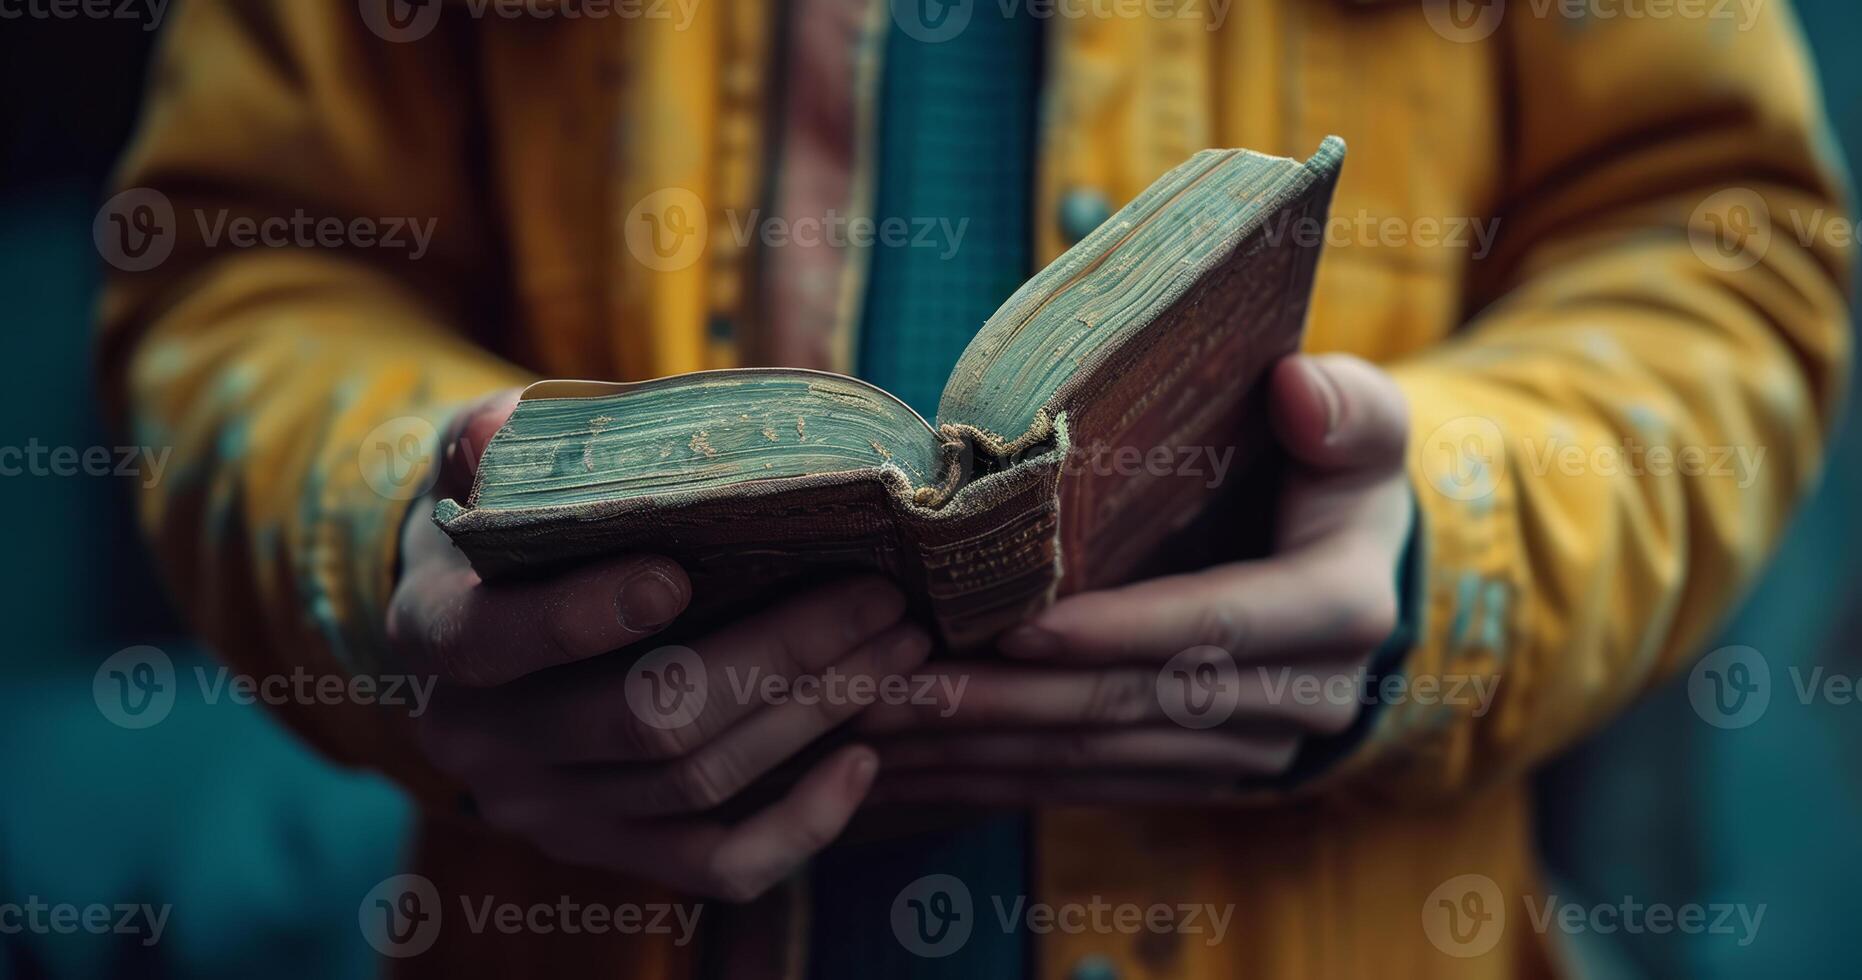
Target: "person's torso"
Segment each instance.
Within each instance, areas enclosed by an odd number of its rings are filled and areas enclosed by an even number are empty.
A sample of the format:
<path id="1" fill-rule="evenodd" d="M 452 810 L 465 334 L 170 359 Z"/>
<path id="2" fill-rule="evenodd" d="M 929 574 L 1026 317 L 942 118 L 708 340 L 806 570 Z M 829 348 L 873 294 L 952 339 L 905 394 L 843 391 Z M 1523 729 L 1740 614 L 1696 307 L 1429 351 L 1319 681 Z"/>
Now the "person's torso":
<path id="1" fill-rule="evenodd" d="M 667 4 L 665 16 L 475 25 L 485 126 L 493 153 L 489 190 L 508 239 L 508 310 L 487 338 L 504 353 L 545 375 L 634 379 L 713 367 L 770 363 L 856 371 L 874 292 L 885 37 L 896 28 L 930 41 L 970 19 L 1000 16 L 998 4 L 797 0 L 785 25 L 765 3 Z M 1026 202 L 1032 264 L 1049 261 L 1165 171 L 1205 146 L 1237 146 L 1304 159 L 1330 133 L 1351 147 L 1329 224 L 1295 232 L 1326 236 L 1306 347 L 1390 360 L 1446 338 L 1479 300 L 1471 283 L 1491 241 L 1504 129 L 1492 46 L 1460 44 L 1410 4 L 1372 0 L 1184 0 L 1171 18 L 1135 20 L 1114 4 L 1059 4 L 1047 9 Z M 1429 944 L 1419 917 L 1430 890 L 1467 867 L 1481 867 L 1514 894 L 1535 878 L 1521 783 L 1431 813 L 1387 812 L 1336 800 L 1257 810 L 1050 810 L 1033 817 L 1028 894 L 972 894 L 975 927 L 994 928 L 1001 908 L 1195 908 L 1201 931 L 1049 928 L 1033 937 L 1042 978 L 1183 976 L 1511 975 L 1542 970 L 1544 951 L 1530 935 L 1509 934 L 1519 955 L 1456 960 Z M 846 929 L 888 929 L 888 908 L 849 910 Z"/>

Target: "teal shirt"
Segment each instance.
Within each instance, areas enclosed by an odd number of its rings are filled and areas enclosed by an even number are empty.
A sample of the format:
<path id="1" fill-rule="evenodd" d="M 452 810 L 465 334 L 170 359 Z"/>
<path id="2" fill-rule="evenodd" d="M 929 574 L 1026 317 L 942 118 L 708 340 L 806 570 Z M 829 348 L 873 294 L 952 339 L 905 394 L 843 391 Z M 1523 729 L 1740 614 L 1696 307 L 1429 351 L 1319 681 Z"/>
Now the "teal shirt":
<path id="1" fill-rule="evenodd" d="M 928 419 L 934 417 L 945 379 L 980 325 L 1033 272 L 1033 174 L 1040 57 L 1040 24 L 1024 13 L 1006 19 L 980 6 L 966 28 L 947 41 L 929 44 L 909 37 L 895 25 L 886 42 L 874 218 L 909 230 L 906 244 L 873 248 L 858 350 L 858 374 L 898 395 Z M 814 863 L 811 974 L 815 980 L 963 978 L 967 980 L 1014 980 L 1027 974 L 1027 936 L 1002 929 L 994 913 L 996 899 L 1008 906 L 1027 891 L 1027 819 L 995 816 L 960 829 L 832 849 Z M 927 875 L 953 875 L 970 893 L 969 936 L 950 954 L 932 958 L 910 952 L 894 932 L 893 907 L 902 890 Z"/>

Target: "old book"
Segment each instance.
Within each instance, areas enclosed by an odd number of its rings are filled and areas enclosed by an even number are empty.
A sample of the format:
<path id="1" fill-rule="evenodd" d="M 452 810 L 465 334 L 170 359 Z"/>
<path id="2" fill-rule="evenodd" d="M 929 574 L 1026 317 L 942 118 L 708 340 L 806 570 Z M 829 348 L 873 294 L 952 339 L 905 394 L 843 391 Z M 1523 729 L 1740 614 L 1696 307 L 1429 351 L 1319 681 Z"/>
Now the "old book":
<path id="1" fill-rule="evenodd" d="M 1231 149 L 1202 151 L 1174 169 L 1015 292 L 981 328 L 948 378 L 934 426 L 877 386 L 833 373 L 777 368 L 710 371 L 634 383 L 550 381 L 532 385 L 486 449 L 468 501 L 442 500 L 434 517 L 487 580 L 533 575 L 596 556 L 638 551 L 668 555 L 682 563 L 694 580 L 694 619 L 702 622 L 790 583 L 856 568 L 878 569 L 902 583 L 956 652 L 976 648 L 1061 594 L 1118 583 L 1159 562 L 1159 549 L 1246 478 L 1268 438 L 1259 382 L 1273 361 L 1297 349 L 1306 316 L 1323 225 L 1345 147 L 1332 137 L 1306 162 Z"/>

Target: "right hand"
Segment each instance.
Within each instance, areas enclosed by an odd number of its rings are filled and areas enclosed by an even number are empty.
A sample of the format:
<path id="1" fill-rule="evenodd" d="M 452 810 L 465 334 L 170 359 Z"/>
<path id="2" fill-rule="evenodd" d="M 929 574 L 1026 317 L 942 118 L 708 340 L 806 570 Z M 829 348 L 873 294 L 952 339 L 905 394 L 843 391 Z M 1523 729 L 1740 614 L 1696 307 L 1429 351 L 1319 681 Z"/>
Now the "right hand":
<path id="1" fill-rule="evenodd" d="M 847 746 L 817 763 L 778 802 L 730 826 L 702 815 L 858 712 L 857 704 L 764 703 L 739 697 L 747 676 L 797 678 L 827 671 L 877 680 L 913 669 L 930 654 L 925 632 L 903 620 L 904 599 L 889 582 L 872 576 L 828 586 L 720 628 L 692 643 L 705 672 L 704 708 L 676 728 L 655 727 L 633 711 L 626 691 L 633 655 L 603 656 L 640 643 L 669 624 L 690 602 L 690 584 L 679 565 L 661 556 L 631 555 L 605 559 L 539 581 L 486 585 L 428 516 L 436 498 L 465 494 L 482 448 L 511 412 L 517 393 L 510 390 L 470 406 L 449 426 L 442 477 L 431 494 L 417 502 L 400 538 L 402 565 L 388 611 L 388 637 L 407 669 L 441 679 L 419 729 L 423 750 L 439 768 L 464 782 L 487 823 L 528 840 L 552 858 L 650 879 L 690 893 L 734 901 L 750 900 L 778 882 L 840 834 L 872 785 L 878 758 L 867 746 Z"/>

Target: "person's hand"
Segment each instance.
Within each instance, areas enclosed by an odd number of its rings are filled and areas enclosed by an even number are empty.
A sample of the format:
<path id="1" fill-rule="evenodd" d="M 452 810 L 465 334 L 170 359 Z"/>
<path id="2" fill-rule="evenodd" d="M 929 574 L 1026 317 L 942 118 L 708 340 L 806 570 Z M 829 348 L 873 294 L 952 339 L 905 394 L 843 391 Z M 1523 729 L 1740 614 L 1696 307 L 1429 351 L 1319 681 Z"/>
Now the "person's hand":
<path id="1" fill-rule="evenodd" d="M 508 391 L 465 410 L 447 432 L 444 473 L 430 496 L 417 502 L 401 538 L 402 565 L 388 615 L 389 640 L 408 671 L 440 678 L 429 710 L 419 719 L 421 748 L 438 767 L 463 782 L 484 821 L 528 840 L 553 859 L 635 875 L 703 896 L 746 901 L 779 881 L 838 835 L 872 786 L 877 761 L 871 748 L 850 745 L 818 762 L 778 801 L 732 825 L 703 815 L 854 714 L 858 705 L 790 701 L 760 705 L 732 680 L 747 676 L 794 678 L 829 671 L 876 679 L 915 668 L 931 649 L 925 633 L 902 621 L 904 599 L 886 580 L 867 578 L 828 586 L 712 632 L 654 676 L 629 669 L 645 641 L 677 617 L 690 599 L 690 583 L 676 562 L 650 555 L 617 555 L 541 581 L 487 585 L 428 517 L 435 498 L 464 494 L 483 448 L 511 411 L 517 393 Z M 665 683 L 673 697 L 654 703 L 642 683 Z M 683 703 L 679 691 L 706 692 Z"/>
<path id="2" fill-rule="evenodd" d="M 1386 374 L 1363 360 L 1340 355 L 1288 358 L 1273 371 L 1270 403 L 1277 438 L 1292 460 L 1272 556 L 1063 599 L 999 641 L 1005 662 L 932 664 L 928 669 L 968 676 L 957 704 L 875 706 L 857 724 L 879 740 L 883 767 L 877 798 L 1018 806 L 1070 802 L 1197 802 L 1233 797 L 1243 781 L 1280 774 L 1290 766 L 1305 738 L 1345 732 L 1361 711 L 1357 682 L 1371 655 L 1393 631 L 1398 613 L 1394 576 L 1412 519 L 1412 495 L 1402 468 L 1408 426 L 1405 398 Z"/>

